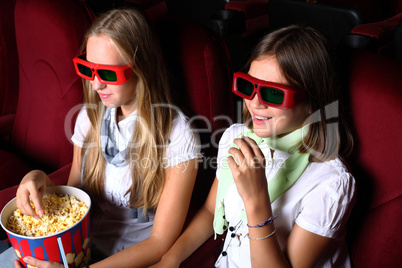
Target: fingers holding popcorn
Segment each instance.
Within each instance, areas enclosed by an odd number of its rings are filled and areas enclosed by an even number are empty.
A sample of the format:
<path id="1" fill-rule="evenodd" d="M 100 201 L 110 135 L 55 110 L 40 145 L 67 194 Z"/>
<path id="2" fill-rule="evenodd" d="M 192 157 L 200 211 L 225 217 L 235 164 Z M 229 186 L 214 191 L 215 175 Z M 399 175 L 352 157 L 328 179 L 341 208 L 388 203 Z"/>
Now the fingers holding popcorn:
<path id="1" fill-rule="evenodd" d="M 25 214 L 33 217 L 37 219 L 43 215 L 44 208 L 41 201 L 46 189 L 46 185 L 49 179 L 45 173 L 41 171 L 35 170 L 29 173 L 22 179 L 17 191 L 17 207 Z M 36 209 L 36 212 L 31 205 L 31 199 Z"/>
<path id="2" fill-rule="evenodd" d="M 18 234 L 28 236 L 43 236 L 64 230 L 77 222 L 85 215 L 88 210 L 88 208 L 85 203 L 80 201 L 74 196 L 62 195 L 58 195 L 54 193 L 43 197 L 42 201 L 45 208 L 42 216 L 40 220 L 34 219 L 32 216 L 26 215 L 18 208 L 9 219 L 7 223 L 7 229 Z M 34 204 L 30 202 L 30 206 L 34 206 Z"/>

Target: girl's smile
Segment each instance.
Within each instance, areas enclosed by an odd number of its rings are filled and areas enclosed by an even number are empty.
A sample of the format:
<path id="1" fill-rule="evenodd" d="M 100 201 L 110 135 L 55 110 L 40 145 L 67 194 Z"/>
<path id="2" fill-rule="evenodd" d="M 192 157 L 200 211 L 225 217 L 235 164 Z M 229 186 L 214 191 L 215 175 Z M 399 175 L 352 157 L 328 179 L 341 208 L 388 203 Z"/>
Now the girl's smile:
<path id="1" fill-rule="evenodd" d="M 258 136 L 266 138 L 267 137 L 284 135 L 293 131 L 301 127 L 308 115 L 306 105 L 302 102 L 290 109 L 280 109 L 271 107 L 261 103 L 258 98 L 257 93 L 252 100 L 244 100 L 247 107 L 252 117 L 254 131 Z M 275 57 L 266 57 L 253 61 L 250 66 L 249 75 L 262 80 L 273 82 L 285 85 L 289 85 L 288 81 L 286 80 L 281 71 L 278 63 Z"/>
<path id="2" fill-rule="evenodd" d="M 103 94 L 98 91 L 99 97 L 103 100 L 107 99 L 112 96 L 110 95 L 112 94 Z"/>
<path id="3" fill-rule="evenodd" d="M 136 110 L 135 94 L 137 83 L 137 77 L 134 73 L 128 81 L 121 85 L 116 85 L 104 84 L 100 82 L 97 76 L 95 76 L 93 81 L 91 81 L 92 87 L 98 94 L 104 105 L 108 107 L 120 107 L 120 109 L 124 118 Z M 94 63 L 107 65 L 122 66 L 127 64 L 127 62 L 123 60 L 118 50 L 112 41 L 107 37 L 103 35 L 93 36 L 88 38 L 87 47 L 87 60 Z"/>
<path id="4" fill-rule="evenodd" d="M 268 116 L 264 116 L 255 114 L 252 116 L 253 120 L 253 124 L 256 125 L 263 125 L 268 123 L 272 118 L 273 117 Z"/>

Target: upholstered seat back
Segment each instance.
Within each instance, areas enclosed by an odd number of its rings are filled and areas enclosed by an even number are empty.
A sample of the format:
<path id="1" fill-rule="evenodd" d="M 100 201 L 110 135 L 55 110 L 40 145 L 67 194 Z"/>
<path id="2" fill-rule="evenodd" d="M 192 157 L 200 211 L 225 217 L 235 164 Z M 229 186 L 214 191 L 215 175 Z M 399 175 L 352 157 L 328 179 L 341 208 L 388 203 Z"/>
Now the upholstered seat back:
<path id="1" fill-rule="evenodd" d="M 175 102 L 185 111 L 200 134 L 202 145 L 202 151 L 205 155 L 204 162 L 199 171 L 199 178 L 198 201 L 201 205 L 216 174 L 210 163 L 217 154 L 217 146 L 220 136 L 226 128 L 233 123 L 233 96 L 231 92 L 231 64 L 228 50 L 222 39 L 204 28 L 192 22 L 174 17 L 168 17 L 158 22 L 155 26 L 170 73 L 173 78 L 172 89 Z"/>
<path id="2" fill-rule="evenodd" d="M 364 23 L 364 17 L 360 10 L 350 5 L 345 5 L 334 3 L 324 3 L 319 1 L 314 4 L 305 1 L 289 0 L 270 0 L 269 5 L 269 11 L 270 29 L 273 30 L 292 24 L 302 24 L 311 26 L 316 28 L 322 32 L 331 40 L 334 45 L 350 46 L 350 40 L 344 40 L 350 33 L 354 26 Z"/>
<path id="3" fill-rule="evenodd" d="M 77 54 L 83 40 L 83 36 L 91 21 L 89 14 L 80 1 L 72 0 L 18 0 L 15 9 L 15 24 L 19 63 L 19 95 L 17 112 L 12 133 L 12 143 L 23 156 L 49 169 L 59 168 L 71 162 L 73 147 L 68 136 L 74 123 L 69 113 L 74 107 L 82 102 L 82 82 L 75 73 L 71 59 Z"/>
<path id="4" fill-rule="evenodd" d="M 8 138 L 9 133 L 11 132 L 13 120 L 14 120 L 16 110 L 18 95 L 18 60 L 15 37 L 14 20 L 14 1 L 10 0 L 5 0 L 0 2 L 0 82 L 0 139 Z"/>
<path id="5" fill-rule="evenodd" d="M 349 87 L 350 104 L 354 126 L 357 134 L 357 140 L 356 149 L 352 158 L 348 160 L 357 182 L 357 203 L 351 219 L 351 226 L 349 239 L 354 267 L 402 267 L 402 261 L 400 257 L 402 236 L 400 230 L 400 224 L 402 220 L 401 208 L 402 204 L 402 166 L 400 162 L 400 153 L 402 149 L 402 104 L 402 63 L 368 51 L 357 52 L 351 59 L 349 74 L 350 78 Z"/>
<path id="6" fill-rule="evenodd" d="M 188 218 L 190 218 L 205 201 L 211 185 L 215 177 L 217 149 L 220 137 L 224 130 L 232 124 L 234 119 L 234 110 L 233 95 L 231 91 L 231 64 L 228 49 L 222 39 L 204 28 L 192 22 L 174 17 L 167 17 L 157 22 L 155 26 L 158 36 L 161 41 L 162 49 L 166 59 L 168 69 L 173 78 L 172 88 L 175 103 L 184 110 L 200 135 L 201 140 L 203 157 L 199 167 Z M 180 267 L 212 267 L 220 252 L 219 248 L 222 241 L 210 239 Z"/>

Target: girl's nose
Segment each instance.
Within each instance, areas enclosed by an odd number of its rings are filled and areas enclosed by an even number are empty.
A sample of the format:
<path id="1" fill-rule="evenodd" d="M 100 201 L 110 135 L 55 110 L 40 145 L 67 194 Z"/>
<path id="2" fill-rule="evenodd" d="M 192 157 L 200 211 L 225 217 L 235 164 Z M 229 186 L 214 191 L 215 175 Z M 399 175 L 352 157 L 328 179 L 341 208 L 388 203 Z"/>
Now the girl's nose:
<path id="1" fill-rule="evenodd" d="M 257 94 L 255 94 L 253 98 L 250 102 L 250 105 L 254 108 L 261 109 L 265 109 L 269 106 L 264 105 L 266 104 L 261 103 Z"/>
<path id="2" fill-rule="evenodd" d="M 97 76 L 96 74 L 94 77 L 94 79 L 95 80 L 91 81 L 92 87 L 93 89 L 97 91 L 97 90 L 101 90 L 105 88 L 106 86 L 107 85 L 99 81 L 98 77 Z"/>

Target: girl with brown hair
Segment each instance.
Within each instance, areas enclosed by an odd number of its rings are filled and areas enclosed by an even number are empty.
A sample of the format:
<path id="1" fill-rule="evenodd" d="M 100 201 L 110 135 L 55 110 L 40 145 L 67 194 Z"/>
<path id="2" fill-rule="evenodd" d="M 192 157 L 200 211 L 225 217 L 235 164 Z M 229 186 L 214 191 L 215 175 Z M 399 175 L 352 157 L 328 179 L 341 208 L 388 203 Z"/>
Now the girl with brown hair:
<path id="1" fill-rule="evenodd" d="M 244 70 L 234 74 L 233 92 L 244 99 L 244 124 L 234 124 L 225 131 L 219 144 L 218 167 L 215 180 L 205 204 L 170 250 L 164 256 L 159 264 L 153 267 L 176 267 L 213 234 L 226 234 L 223 250 L 214 267 L 351 267 L 345 242 L 346 223 L 355 200 L 355 180 L 338 157 L 341 147 L 346 153 L 352 149 L 353 141 L 339 102 L 339 89 L 330 56 L 329 46 L 324 36 L 313 28 L 298 26 L 289 26 L 266 35 L 258 44 Z"/>

